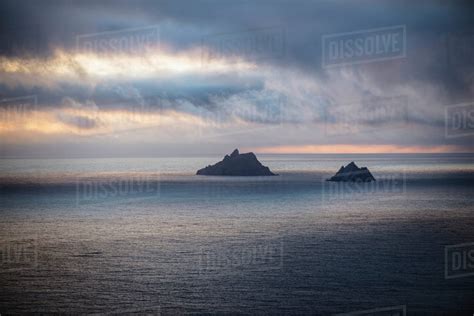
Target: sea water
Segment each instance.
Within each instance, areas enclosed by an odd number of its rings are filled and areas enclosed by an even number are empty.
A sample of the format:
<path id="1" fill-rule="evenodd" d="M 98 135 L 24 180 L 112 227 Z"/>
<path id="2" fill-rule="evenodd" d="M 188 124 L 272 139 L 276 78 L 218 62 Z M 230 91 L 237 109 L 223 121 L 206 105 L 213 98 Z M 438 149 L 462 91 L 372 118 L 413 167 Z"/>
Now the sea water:
<path id="1" fill-rule="evenodd" d="M 272 177 L 217 177 L 195 176 L 196 170 L 217 161 L 223 157 L 79 159 L 1 159 L 0 164 L 0 313 L 15 313 L 186 314 L 190 313 L 245 314 L 307 314 L 326 315 L 384 308 L 406 309 L 407 314 L 472 314 L 474 310 L 474 263 L 469 257 L 474 241 L 474 156 L 465 154 L 427 155 L 257 155 L 261 162 L 280 175 Z M 332 183 L 324 180 L 351 161 L 368 168 L 377 179 L 376 183 Z"/>

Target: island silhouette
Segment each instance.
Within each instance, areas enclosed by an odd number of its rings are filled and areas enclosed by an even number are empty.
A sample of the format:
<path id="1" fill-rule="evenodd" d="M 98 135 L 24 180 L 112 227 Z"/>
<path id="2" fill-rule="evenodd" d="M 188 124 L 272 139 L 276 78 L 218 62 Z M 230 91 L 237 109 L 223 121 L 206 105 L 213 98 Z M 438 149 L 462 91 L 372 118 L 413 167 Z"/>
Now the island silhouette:
<path id="1" fill-rule="evenodd" d="M 376 180 L 368 169 L 367 167 L 363 167 L 359 168 L 353 161 L 346 166 L 347 167 L 342 166 L 339 170 L 334 176 L 326 181 L 343 182 L 367 182 L 376 181 Z"/>
<path id="2" fill-rule="evenodd" d="M 213 165 L 209 165 L 206 167 L 198 170 L 196 174 L 198 175 L 215 176 L 276 176 L 268 167 L 262 165 L 258 160 L 255 154 L 252 152 L 240 154 L 238 149 L 235 149 L 230 155 L 226 155 L 223 160 Z"/>

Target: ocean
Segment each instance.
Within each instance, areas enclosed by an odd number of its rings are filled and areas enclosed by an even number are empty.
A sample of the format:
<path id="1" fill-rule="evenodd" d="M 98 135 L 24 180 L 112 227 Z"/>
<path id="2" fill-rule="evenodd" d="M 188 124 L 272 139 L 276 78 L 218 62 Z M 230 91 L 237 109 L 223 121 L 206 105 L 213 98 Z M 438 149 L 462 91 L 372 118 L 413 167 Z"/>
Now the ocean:
<path id="1" fill-rule="evenodd" d="M 403 311 L 408 315 L 471 315 L 474 311 L 474 154 L 260 155 L 258 160 L 280 175 L 273 177 L 217 177 L 195 176 L 196 170 L 221 160 L 220 156 L 176 158 L 28 159 L 2 159 L 0 163 L 0 236 L 1 243 L 0 314 L 34 313 L 101 314 L 249 314 L 328 315 L 371 310 L 372 314 L 385 315 Z M 350 161 L 369 168 L 378 181 L 368 184 L 331 183 L 325 180 Z"/>

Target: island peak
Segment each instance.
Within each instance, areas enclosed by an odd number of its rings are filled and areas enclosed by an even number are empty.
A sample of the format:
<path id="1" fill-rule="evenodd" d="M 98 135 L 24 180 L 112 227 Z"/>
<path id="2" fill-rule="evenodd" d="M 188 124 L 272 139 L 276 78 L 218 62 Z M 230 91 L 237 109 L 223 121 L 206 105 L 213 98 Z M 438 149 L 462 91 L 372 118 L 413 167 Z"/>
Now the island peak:
<path id="1" fill-rule="evenodd" d="M 213 165 L 209 165 L 206 167 L 198 170 L 196 174 L 199 175 L 228 176 L 274 176 L 275 174 L 267 167 L 262 165 L 258 160 L 256 156 L 253 152 L 245 153 L 241 154 L 237 148 L 230 155 L 226 155 L 223 160 Z"/>
<path id="2" fill-rule="evenodd" d="M 376 180 L 368 169 L 367 167 L 363 167 L 359 168 L 353 161 L 346 166 L 347 167 L 342 166 L 339 170 L 334 176 L 326 181 L 343 182 L 367 182 L 376 181 Z"/>

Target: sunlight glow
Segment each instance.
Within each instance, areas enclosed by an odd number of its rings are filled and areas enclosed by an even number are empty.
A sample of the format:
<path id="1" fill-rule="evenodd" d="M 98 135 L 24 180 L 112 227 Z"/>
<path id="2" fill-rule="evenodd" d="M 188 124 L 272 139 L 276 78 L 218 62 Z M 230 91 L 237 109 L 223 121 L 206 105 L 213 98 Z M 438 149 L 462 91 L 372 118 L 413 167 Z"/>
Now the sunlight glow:
<path id="1" fill-rule="evenodd" d="M 2 112 L 2 116 L 0 120 L 0 137 L 9 142 L 15 142 L 21 139 L 28 140 L 29 135 L 34 134 L 46 136 L 49 135 L 66 135 L 89 136 L 106 134 L 113 135 L 129 131 L 138 132 L 142 130 L 157 128 L 162 128 L 166 129 L 176 126 L 198 126 L 203 124 L 201 119 L 192 115 L 171 110 L 163 111 L 134 111 L 118 109 L 105 109 L 83 108 L 79 109 L 71 108 L 63 108 L 61 109 L 50 109 L 39 111 L 31 111 L 27 113 L 17 113 L 13 111 L 8 113 Z M 17 135 L 14 139 L 6 137 L 6 135 Z"/>
<path id="2" fill-rule="evenodd" d="M 122 54 L 114 55 L 83 53 L 66 52 L 62 50 L 57 50 L 52 58 L 22 58 L 0 57 L 0 72 L 12 74 L 43 75 L 49 77 L 53 76 L 60 77 L 74 77 L 92 79 L 110 78 L 120 76 L 139 78 L 177 73 L 234 72 L 240 70 L 253 69 L 257 66 L 240 59 L 224 59 L 202 60 L 202 50 L 195 49 L 180 53 L 173 53 L 162 50 L 154 50 L 138 55 L 132 55 Z"/>

